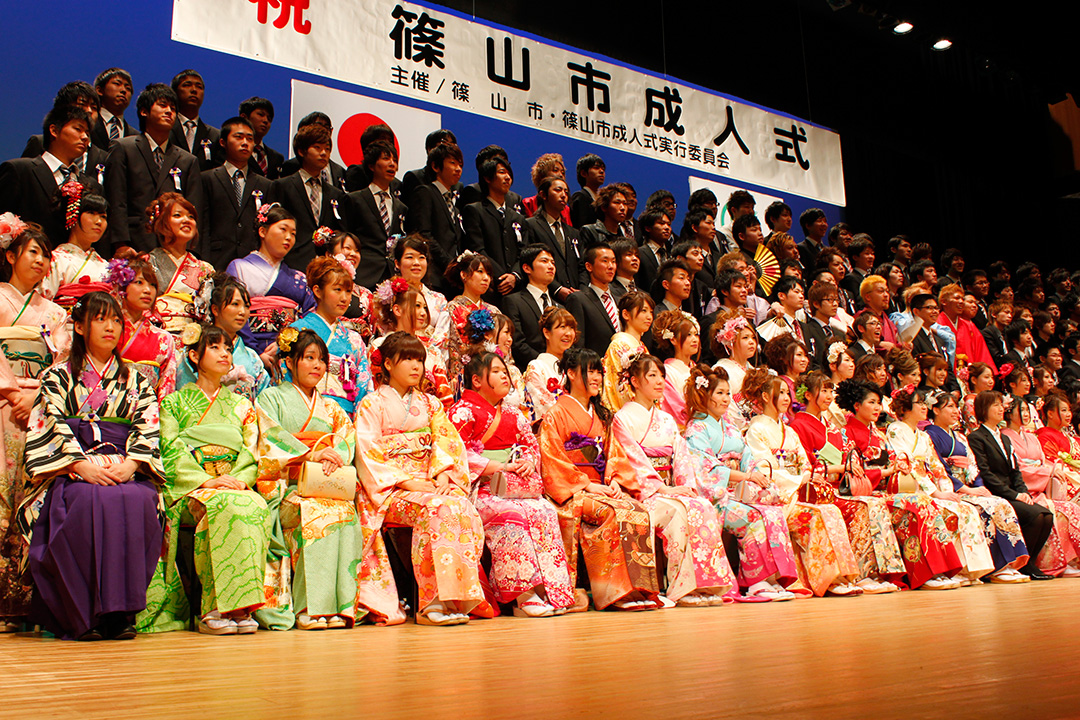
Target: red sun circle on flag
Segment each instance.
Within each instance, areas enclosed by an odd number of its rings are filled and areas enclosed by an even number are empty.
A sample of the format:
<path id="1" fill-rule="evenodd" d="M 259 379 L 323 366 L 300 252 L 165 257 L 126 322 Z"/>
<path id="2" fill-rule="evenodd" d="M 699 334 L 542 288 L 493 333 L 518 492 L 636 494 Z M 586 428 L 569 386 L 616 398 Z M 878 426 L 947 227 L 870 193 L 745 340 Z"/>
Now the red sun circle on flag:
<path id="1" fill-rule="evenodd" d="M 369 126 L 381 124 L 389 124 L 377 116 L 369 113 L 358 113 L 351 116 L 343 122 L 338 130 L 337 145 L 338 152 L 345 166 L 363 163 L 363 151 L 361 145 L 361 136 Z M 400 148 L 395 137 L 395 148 L 400 158 Z"/>

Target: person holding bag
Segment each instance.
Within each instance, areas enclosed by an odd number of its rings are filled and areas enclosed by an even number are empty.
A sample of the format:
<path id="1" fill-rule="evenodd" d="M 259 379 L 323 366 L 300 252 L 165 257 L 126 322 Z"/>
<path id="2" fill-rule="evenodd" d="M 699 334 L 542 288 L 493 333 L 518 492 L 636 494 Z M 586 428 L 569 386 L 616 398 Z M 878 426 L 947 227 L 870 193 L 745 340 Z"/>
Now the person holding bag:
<path id="1" fill-rule="evenodd" d="M 355 443 L 354 425 L 338 402 L 319 393 L 318 388 L 328 368 L 329 350 L 316 332 L 304 329 L 291 341 L 279 336 L 278 347 L 292 380 L 262 391 L 255 403 L 259 427 L 259 478 L 256 486 L 271 507 L 278 506 L 284 543 L 288 554 L 285 575 L 292 578 L 292 605 L 296 610 L 296 627 L 304 631 L 352 627 L 357 619 L 355 603 L 357 582 L 356 561 L 363 549 L 363 534 L 356 507 L 357 477 L 353 462 Z"/>
<path id="2" fill-rule="evenodd" d="M 502 603 L 517 602 L 513 614 L 520 617 L 544 617 L 564 613 L 575 602 L 555 508 L 543 497 L 539 446 L 527 420 L 520 410 L 503 402 L 511 387 L 506 363 L 497 354 L 486 352 L 473 356 L 464 369 L 462 398 L 450 409 L 449 416 L 465 443 L 475 504 L 483 522 L 486 542 L 491 554 L 491 584 L 497 600 Z"/>

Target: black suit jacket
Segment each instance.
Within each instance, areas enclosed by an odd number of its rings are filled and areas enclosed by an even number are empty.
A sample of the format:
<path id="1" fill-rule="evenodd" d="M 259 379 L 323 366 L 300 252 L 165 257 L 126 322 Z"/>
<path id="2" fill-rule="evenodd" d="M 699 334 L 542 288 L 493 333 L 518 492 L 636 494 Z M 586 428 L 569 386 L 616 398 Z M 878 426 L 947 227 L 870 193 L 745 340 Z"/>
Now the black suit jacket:
<path id="1" fill-rule="evenodd" d="M 995 364 L 999 367 L 1005 362 L 1004 357 L 1008 351 L 1008 348 L 1002 333 L 996 326 L 991 323 L 981 330 L 985 343 Z M 1080 368 L 1078 368 L 1077 376 L 1080 377 Z"/>
<path id="2" fill-rule="evenodd" d="M 264 145 L 267 159 L 267 172 L 263 173 L 254 154 L 250 157 L 248 167 L 250 172 L 264 176 L 269 180 L 275 180 L 281 177 L 281 168 L 285 160 L 283 154 L 269 147 Z"/>
<path id="3" fill-rule="evenodd" d="M 513 273 L 519 283 L 523 280 L 523 272 L 519 265 L 520 249 L 529 243 L 530 233 L 525 223 L 526 219 L 507 202 L 504 208 L 505 215 L 501 215 L 493 202 L 485 197 L 482 201 L 467 205 L 462 213 L 464 232 L 463 248 L 488 256 L 493 262 L 495 269 L 492 285 L 497 285 L 498 278 L 507 273 Z"/>
<path id="4" fill-rule="evenodd" d="M 869 275 L 857 269 L 854 269 L 844 277 L 840 284 L 842 288 L 846 290 L 857 307 L 861 309 L 863 303 L 861 299 L 860 290 L 861 282 Z"/>
<path id="5" fill-rule="evenodd" d="M 178 116 L 170 134 L 170 145 L 174 144 L 186 150 L 197 158 L 199 162 L 200 170 L 204 171 L 221 165 L 224 161 L 223 150 L 220 144 L 220 133 L 219 129 L 206 124 L 201 117 L 198 118 L 193 145 L 188 146 L 184 129 Z"/>
<path id="6" fill-rule="evenodd" d="M 1002 364 L 1011 363 L 1016 368 L 1028 368 L 1030 364 L 1027 358 L 1023 356 L 1016 349 L 1012 349 L 1004 355 Z"/>
<path id="7" fill-rule="evenodd" d="M 445 290 L 453 291 L 452 286 L 442 277 L 447 267 L 459 254 L 464 234 L 460 220 L 455 220 L 441 194 L 433 184 L 423 184 L 416 187 L 406 200 L 408 208 L 406 216 L 406 228 L 411 232 L 419 233 L 429 239 L 431 245 L 433 270 L 441 280 L 439 286 Z"/>
<path id="8" fill-rule="evenodd" d="M 348 211 L 347 197 L 343 191 L 321 180 L 321 205 L 319 217 L 314 218 L 308 194 L 298 172 L 271 182 L 271 200 L 279 203 L 296 217 L 296 243 L 284 260 L 291 268 L 304 272 L 312 259 L 329 251 L 329 247 L 317 248 L 311 236 L 318 227 L 325 226 L 333 230 L 342 230 L 348 227 L 347 215 Z"/>
<path id="9" fill-rule="evenodd" d="M 583 249 L 587 249 L 602 242 L 610 244 L 619 238 L 618 234 L 609 232 L 602 222 L 598 221 L 582 226 L 578 226 L 575 222 L 575 227 L 579 228 L 580 238 Z"/>
<path id="10" fill-rule="evenodd" d="M 528 219 L 526 223 L 530 231 L 532 241 L 545 244 L 552 254 L 556 268 L 555 279 L 549 288 L 549 292 L 557 292 L 563 285 L 575 290 L 580 284 L 580 274 L 584 266 L 578 231 L 572 227 L 563 226 L 563 233 L 566 240 L 567 250 L 565 255 L 557 242 L 554 234 L 541 212 Z"/>
<path id="11" fill-rule="evenodd" d="M 1060 386 L 1065 382 L 1071 380 L 1080 380 L 1080 363 L 1067 358 L 1063 363 L 1062 368 L 1058 373 L 1058 385 Z"/>
<path id="12" fill-rule="evenodd" d="M 103 119 L 99 116 L 94 126 L 91 130 L 91 141 L 93 145 L 108 150 L 114 143 L 110 141 L 108 129 Z M 124 118 L 120 118 L 122 122 L 122 128 L 120 138 L 138 135 L 140 131 L 135 127 L 131 126 Z"/>
<path id="13" fill-rule="evenodd" d="M 576 228 L 584 228 L 585 226 L 598 221 L 599 218 L 593 206 L 593 197 L 588 191 L 583 188 L 571 196 L 569 205 L 571 218 L 571 221 Z"/>
<path id="14" fill-rule="evenodd" d="M 526 288 L 504 297 L 502 310 L 512 322 L 514 326 L 512 352 L 516 365 L 524 371 L 528 363 L 546 350 L 546 342 L 540 327 L 541 312 L 540 307 Z M 553 305 L 558 305 L 549 287 L 548 293 Z"/>
<path id="15" fill-rule="evenodd" d="M 639 265 L 639 270 L 635 278 L 635 283 L 638 287 L 648 291 L 653 285 L 658 273 L 659 266 L 662 261 L 654 253 L 647 244 L 641 244 L 638 249 Z"/>
<path id="16" fill-rule="evenodd" d="M 332 183 L 335 187 L 345 192 L 346 184 L 345 177 L 346 173 L 346 169 L 335 161 L 330 160 L 329 165 Z M 290 175 L 298 173 L 301 168 L 301 161 L 295 156 L 281 163 L 278 179 L 284 178 Z"/>
<path id="17" fill-rule="evenodd" d="M 481 202 L 486 196 L 479 182 L 466 185 L 460 188 L 458 200 L 458 208 L 463 211 L 466 206 L 477 202 Z M 521 196 L 511 190 L 506 193 L 505 202 L 506 206 L 512 208 L 520 214 L 525 215 L 526 213 Z"/>
<path id="18" fill-rule="evenodd" d="M 393 261 L 388 256 L 387 247 L 388 237 L 376 199 L 369 187 L 348 194 L 348 213 L 350 229 L 360 241 L 361 260 L 357 272 L 357 283 L 372 290 L 380 282 L 390 277 L 393 271 Z M 404 221 L 408 208 L 391 190 L 391 235 L 402 234 Z"/>
<path id="19" fill-rule="evenodd" d="M 427 167 L 423 167 L 405 172 L 401 179 L 401 192 L 403 197 L 408 198 L 419 186 L 432 183 L 435 179 L 434 174 L 429 171 Z"/>
<path id="20" fill-rule="evenodd" d="M 167 146 L 160 169 L 155 168 L 148 138 L 143 134 L 120 139 L 111 149 L 106 163 L 105 178 L 106 197 L 109 205 L 109 237 L 113 248 L 123 245 L 129 245 L 138 252 L 148 252 L 158 246 L 156 237 L 146 230 L 146 208 L 164 192 L 176 192 L 179 182 L 179 192 L 197 208 L 203 207 L 203 188 L 197 158 L 171 142 Z M 173 170 L 179 171 L 174 180 Z"/>
<path id="21" fill-rule="evenodd" d="M 199 210 L 200 250 L 202 258 L 213 265 L 218 271 L 223 271 L 233 259 L 244 257 L 257 249 L 260 244 L 256 227 L 256 215 L 259 204 L 269 202 L 272 182 L 261 175 L 245 172 L 245 182 L 241 203 L 237 205 L 233 182 L 226 167 L 222 166 L 201 173 L 204 206 Z"/>
<path id="22" fill-rule="evenodd" d="M 1002 442 L 1007 454 L 1003 454 L 995 439 L 987 428 L 981 426 L 968 434 L 968 444 L 976 460 L 980 475 L 985 485 L 994 495 L 1013 501 L 1019 493 L 1027 493 L 1028 489 L 1012 453 L 1011 442 L 1007 436 L 1001 435 Z"/>
<path id="23" fill-rule="evenodd" d="M 87 156 L 85 166 L 85 174 L 98 180 L 99 174 L 103 175 L 104 167 L 108 154 L 107 143 L 99 145 L 93 139 L 87 151 Z M 21 157 L 26 158 L 34 158 L 39 157 L 44 153 L 43 136 L 38 134 L 29 137 Z"/>
<path id="24" fill-rule="evenodd" d="M 828 347 L 839 339 L 832 327 L 823 327 L 816 319 L 811 319 L 801 324 L 812 369 L 816 369 L 828 373 L 827 359 Z"/>
<path id="25" fill-rule="evenodd" d="M 856 339 L 854 342 L 850 343 L 848 349 L 855 363 L 856 362 L 869 353 Z M 762 345 L 759 341 L 759 347 Z"/>
<path id="26" fill-rule="evenodd" d="M 823 247 L 817 243 L 812 247 L 807 239 L 802 242 L 797 244 L 797 248 L 799 252 L 800 261 L 804 269 L 808 271 L 816 267 L 817 261 L 817 257 Z"/>
<path id="27" fill-rule="evenodd" d="M 576 345 L 590 348 L 603 358 L 607 350 L 612 336 L 617 330 L 613 325 L 600 299 L 590 286 L 585 286 L 578 292 L 572 293 L 566 300 L 566 307 L 574 316 L 578 325 L 579 333 Z"/>
<path id="28" fill-rule="evenodd" d="M 366 188 L 371 184 L 372 180 L 371 175 L 362 164 L 352 164 L 346 168 L 343 175 L 346 192 L 357 192 Z M 396 197 L 401 194 L 402 184 L 401 180 L 396 177 L 391 180 L 390 187 L 390 192 Z"/>
<path id="29" fill-rule="evenodd" d="M 42 157 L 13 159 L 0 164 L 0 212 L 12 212 L 23 220 L 40 224 L 54 247 L 67 241 L 69 233 L 65 228 L 63 211 L 54 212 L 52 206 L 59 189 L 52 172 Z M 80 181 L 98 195 L 104 193 L 94 177 L 83 174 L 78 177 Z"/>
<path id="30" fill-rule="evenodd" d="M 933 334 L 930 329 L 924 326 L 916 335 L 912 341 L 912 349 L 911 353 L 916 359 L 920 355 L 926 353 L 937 353 L 943 355 L 947 358 L 948 356 L 944 348 Z"/>

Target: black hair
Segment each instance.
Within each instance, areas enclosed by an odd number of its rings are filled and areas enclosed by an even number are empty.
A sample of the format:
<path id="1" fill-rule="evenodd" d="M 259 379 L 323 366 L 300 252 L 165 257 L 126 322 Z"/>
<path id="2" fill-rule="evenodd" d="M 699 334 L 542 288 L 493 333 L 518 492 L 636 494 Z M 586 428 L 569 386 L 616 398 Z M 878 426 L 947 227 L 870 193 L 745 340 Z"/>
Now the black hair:
<path id="1" fill-rule="evenodd" d="M 328 348 L 323 340 L 314 330 L 304 328 L 300 330 L 297 335 L 296 339 L 292 342 L 288 351 L 282 354 L 282 359 L 291 359 L 295 365 L 303 356 L 306 350 L 309 346 L 314 345 L 319 349 L 320 356 L 324 363 L 329 364 L 330 358 Z"/>
<path id="2" fill-rule="evenodd" d="M 650 229 L 660 222 L 661 218 L 668 218 L 670 224 L 669 213 L 660 207 L 648 206 L 646 211 L 639 216 L 638 221 L 643 231 Z"/>
<path id="3" fill-rule="evenodd" d="M 548 253 L 554 259 L 551 251 L 548 246 L 542 243 L 532 243 L 523 248 L 519 257 L 519 263 L 522 268 L 523 272 L 526 265 L 532 266 L 540 254 L 544 252 Z"/>
<path id="4" fill-rule="evenodd" d="M 906 235 L 901 234 L 891 237 L 887 244 L 888 252 L 895 253 L 896 251 L 903 242 L 910 242 Z"/>
<path id="5" fill-rule="evenodd" d="M 474 354 L 470 359 L 463 371 L 462 380 L 465 388 L 476 390 L 473 386 L 473 377 L 478 376 L 485 379 L 490 372 L 494 361 L 503 362 L 505 367 L 506 363 L 501 356 L 493 352 L 483 352 Z"/>
<path id="6" fill-rule="evenodd" d="M 767 227 L 773 231 L 775 223 L 785 211 L 792 215 L 792 210 L 790 206 L 781 201 L 775 201 L 766 208 L 764 216 Z"/>
<path id="7" fill-rule="evenodd" d="M 875 244 L 871 236 L 865 233 L 859 233 L 854 236 L 846 248 L 846 253 L 849 258 L 853 259 L 864 252 L 868 249 L 875 250 Z"/>
<path id="8" fill-rule="evenodd" d="M 933 294 L 925 293 L 919 293 L 910 298 L 908 302 L 909 308 L 913 310 L 920 310 L 930 301 L 937 301 Z"/>
<path id="9" fill-rule="evenodd" d="M 178 108 L 179 102 L 175 91 L 169 86 L 162 83 L 151 83 L 146 86 L 136 99 L 136 110 L 138 115 L 140 131 L 145 131 L 147 117 L 151 108 L 160 101 L 164 101 L 170 105 L 175 112 Z M 147 116 L 142 115 L 145 110 Z"/>
<path id="10" fill-rule="evenodd" d="M 427 258 L 430 266 L 431 255 L 429 242 L 421 235 L 413 233 L 399 240 L 394 246 L 393 257 L 395 263 L 400 262 L 406 249 L 411 249 L 421 253 Z"/>
<path id="11" fill-rule="evenodd" d="M 598 253 L 601 249 L 613 250 L 610 244 L 606 242 L 599 242 L 586 249 L 585 253 L 582 259 L 584 264 L 594 264 Z"/>
<path id="12" fill-rule="evenodd" d="M 82 191 L 79 197 L 78 214 L 91 213 L 103 215 L 107 215 L 108 205 L 107 200 L 101 195 L 93 192 L 86 186 L 73 179 L 68 182 L 75 182 L 81 185 Z M 61 215 L 65 215 L 69 202 L 68 198 L 58 189 L 50 206 L 52 211 Z"/>
<path id="13" fill-rule="evenodd" d="M 0 279 L 6 282 L 11 280 L 14 269 L 11 263 L 7 262 L 7 252 L 12 252 L 17 260 L 29 246 L 31 242 L 36 242 L 42 250 L 45 257 L 51 260 L 52 254 L 52 246 L 48 237 L 40 226 L 30 222 L 18 237 L 12 241 L 5 251 L 0 252 Z"/>
<path id="14" fill-rule="evenodd" d="M 297 131 L 305 127 L 317 124 L 327 127 L 332 127 L 332 123 L 328 115 L 320 111 L 314 111 L 304 116 L 297 124 Z"/>
<path id="15" fill-rule="evenodd" d="M 90 321 L 111 315 L 116 317 L 120 324 L 123 325 L 123 313 L 119 303 L 110 293 L 95 291 L 82 296 L 74 305 L 71 315 L 73 326 L 85 322 L 88 330 Z M 81 376 L 88 352 L 85 336 L 73 330 L 69 361 L 72 378 L 77 382 Z M 123 362 L 118 343 L 113 352 L 120 379 L 126 382 L 128 375 L 127 364 Z"/>
<path id="16" fill-rule="evenodd" d="M 274 119 L 274 107 L 272 102 L 268 99 L 256 96 L 253 96 L 241 102 L 238 109 L 238 114 L 246 116 L 257 110 L 264 110 L 272 123 Z"/>
<path id="17" fill-rule="evenodd" d="M 688 211 L 706 206 L 711 203 L 713 207 L 718 206 L 718 200 L 715 194 L 710 190 L 706 188 L 702 188 L 692 192 L 688 200 Z"/>
<path id="18" fill-rule="evenodd" d="M 74 105 L 59 105 L 53 107 L 44 118 L 43 125 L 43 147 L 48 151 L 54 139 L 50 132 L 50 127 L 56 126 L 57 134 L 68 124 L 75 121 L 83 121 L 86 125 L 88 136 L 92 128 L 91 127 L 90 116 L 84 108 Z"/>
<path id="19" fill-rule="evenodd" d="M 863 403 L 871 394 L 877 395 L 880 399 L 882 395 L 881 388 L 866 380 L 847 379 L 840 382 L 836 389 L 836 401 L 840 408 L 853 413 L 855 412 L 855 405 Z"/>
<path id="20" fill-rule="evenodd" d="M 801 227 L 804 233 L 807 231 L 808 226 L 820 219 L 827 217 L 821 208 L 807 208 L 800 214 L 799 221 Z"/>
<path id="21" fill-rule="evenodd" d="M 780 278 L 774 286 L 773 291 L 774 295 L 787 294 L 796 286 L 802 287 L 803 285 L 802 281 L 799 278 L 789 275 Z"/>
<path id="22" fill-rule="evenodd" d="M 726 205 L 729 215 L 734 214 L 735 209 L 746 204 L 757 204 L 753 197 L 749 192 L 740 189 L 732 192 L 728 199 Z"/>
<path id="23" fill-rule="evenodd" d="M 448 142 L 457 145 L 457 140 L 455 134 L 451 131 L 447 129 L 438 129 L 428 134 L 425 139 L 425 152 L 430 153 L 430 151 L 440 144 Z"/>
<path id="24" fill-rule="evenodd" d="M 111 67 L 99 73 L 95 79 L 94 84 L 95 89 L 99 90 L 115 77 L 121 77 L 127 84 L 133 88 L 133 83 L 131 75 L 124 69 L 116 67 Z"/>
<path id="25" fill-rule="evenodd" d="M 1031 326 L 1024 320 L 1015 320 L 1004 329 L 1003 336 L 1011 348 L 1016 345 L 1023 334 L 1031 331 Z"/>
<path id="26" fill-rule="evenodd" d="M 239 292 L 245 304 L 250 306 L 251 302 L 250 294 L 243 282 L 224 272 L 217 272 L 205 282 L 214 282 L 214 289 L 211 294 L 208 311 L 210 315 L 210 322 L 214 319 L 213 310 L 217 309 L 219 313 L 224 307 L 232 302 L 235 293 Z"/>
<path id="27" fill-rule="evenodd" d="M 936 268 L 935 264 L 929 259 L 923 259 L 912 264 L 909 269 L 910 282 L 916 282 L 921 281 L 923 274 L 927 268 Z"/>
<path id="28" fill-rule="evenodd" d="M 192 370 L 198 373 L 198 365 L 201 361 L 208 347 L 217 344 L 224 344 L 231 353 L 233 346 L 224 330 L 213 325 L 201 324 L 199 337 L 193 345 L 184 346 L 182 350 L 184 359 Z M 191 351 L 196 354 L 196 361 L 192 362 L 190 355 Z"/>
<path id="29" fill-rule="evenodd" d="M 509 159 L 507 151 L 499 145 L 488 145 L 477 152 L 475 159 L 475 166 L 478 173 L 483 174 L 482 168 L 487 160 L 496 157 L 502 157 L 506 162 L 509 167 Z"/>
<path id="30" fill-rule="evenodd" d="M 463 164 L 463 155 L 459 146 L 452 143 L 440 143 L 430 150 L 427 156 L 426 169 L 433 173 L 438 169 L 443 169 L 446 159 L 453 159 Z"/>
<path id="31" fill-rule="evenodd" d="M 395 147 L 396 137 L 392 129 L 384 123 L 380 123 L 367 126 L 361 134 L 360 141 L 361 150 L 365 152 L 369 145 L 375 142 L 385 142 Z M 395 158 L 397 157 L 396 148 L 395 150 Z"/>
<path id="32" fill-rule="evenodd" d="M 289 211 L 279 204 L 276 204 L 267 211 L 265 222 L 261 223 L 256 218 L 256 228 L 265 227 L 269 228 L 275 224 L 284 220 L 295 220 L 294 215 Z"/>
<path id="33" fill-rule="evenodd" d="M 974 286 L 979 279 L 980 278 L 985 278 L 989 281 L 989 277 L 985 271 L 980 269 L 972 269 L 965 272 L 962 277 L 962 286 L 966 290 Z"/>
<path id="34" fill-rule="evenodd" d="M 655 208 L 662 208 L 664 200 L 670 200 L 674 203 L 675 199 L 673 194 L 669 191 L 665 189 L 659 189 L 650 194 L 646 201 L 646 208 L 652 209 Z"/>
<path id="35" fill-rule="evenodd" d="M 730 294 L 732 285 L 738 282 L 746 282 L 746 277 L 742 272 L 732 269 L 720 270 L 716 273 L 715 283 L 715 289 L 718 297 L 723 301 L 723 294 Z"/>
<path id="36" fill-rule="evenodd" d="M 57 107 L 67 105 L 79 105 L 87 103 L 100 110 L 100 95 L 94 87 L 83 81 L 73 81 L 67 83 L 60 88 L 54 97 L 53 106 Z"/>
<path id="37" fill-rule="evenodd" d="M 585 187 L 585 183 L 584 176 L 589 170 L 595 167 L 606 168 L 604 161 L 599 155 L 590 153 L 579 158 L 576 164 L 576 175 L 578 182 L 581 187 Z"/>
<path id="38" fill-rule="evenodd" d="M 754 213 L 749 213 L 739 217 L 733 222 L 732 231 L 732 235 L 736 242 L 739 243 L 741 234 L 745 233 L 750 228 L 755 227 L 760 227 L 760 222 Z"/>
<path id="39" fill-rule="evenodd" d="M 395 147 L 392 143 L 381 140 L 377 140 L 365 145 L 363 152 L 363 164 L 364 168 L 371 172 L 378 161 L 386 154 L 396 162 L 399 160 L 398 153 Z"/>
<path id="40" fill-rule="evenodd" d="M 427 351 L 422 342 L 413 334 L 403 331 L 395 331 L 386 336 L 383 342 L 378 349 L 382 358 L 383 366 L 370 368 L 384 384 L 389 382 L 389 376 L 385 368 L 385 362 L 390 361 L 398 362 L 409 359 L 417 360 L 423 363 L 426 359 Z"/>
<path id="41" fill-rule="evenodd" d="M 565 376 L 564 387 L 568 394 L 571 390 L 571 382 L 568 374 L 569 370 L 577 369 L 584 375 L 593 370 L 603 372 L 603 363 L 601 357 L 594 351 L 588 348 L 578 347 L 570 347 L 563 355 L 558 364 L 558 369 Z M 606 428 L 610 425 L 613 416 L 611 410 L 601 403 L 600 394 L 591 397 L 589 402 L 597 416 Z"/>
<path id="42" fill-rule="evenodd" d="M 240 116 L 235 116 L 224 121 L 220 128 L 220 138 L 224 141 L 237 125 L 246 127 L 254 133 L 254 128 L 251 123 L 247 118 Z"/>
<path id="43" fill-rule="evenodd" d="M 187 69 L 180 72 L 174 76 L 171 82 L 171 87 L 175 93 L 177 92 L 180 84 L 183 79 L 187 77 L 196 77 L 200 82 L 205 82 L 199 72 L 193 69 Z"/>
<path id="44" fill-rule="evenodd" d="M 503 155 L 494 155 L 483 162 L 482 166 L 479 170 L 479 184 L 483 193 L 488 194 L 490 181 L 494 179 L 499 167 L 504 167 L 513 181 L 513 172 L 509 162 Z"/>
<path id="45" fill-rule="evenodd" d="M 470 275 L 483 268 L 494 280 L 495 276 L 493 262 L 485 255 L 469 251 L 467 251 L 456 259 L 450 262 L 443 275 L 455 287 L 465 288 L 463 275 Z"/>
<path id="46" fill-rule="evenodd" d="M 683 225 L 680 232 L 680 239 L 686 240 L 691 239 L 696 239 L 697 233 L 694 226 L 698 226 L 708 217 L 715 219 L 715 213 L 701 207 L 688 211 L 684 218 Z"/>
<path id="47" fill-rule="evenodd" d="M 838 244 L 840 234 L 845 231 L 851 234 L 851 228 L 846 222 L 838 222 L 830 228 L 827 234 L 828 241 L 831 246 L 837 246 Z"/>

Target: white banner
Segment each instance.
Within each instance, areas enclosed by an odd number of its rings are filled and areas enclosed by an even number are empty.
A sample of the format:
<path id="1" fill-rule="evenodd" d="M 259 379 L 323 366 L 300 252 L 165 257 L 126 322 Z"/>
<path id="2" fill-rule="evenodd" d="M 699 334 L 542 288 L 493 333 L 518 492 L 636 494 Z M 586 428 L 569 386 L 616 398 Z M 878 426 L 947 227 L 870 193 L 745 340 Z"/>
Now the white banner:
<path id="1" fill-rule="evenodd" d="M 465 19 L 445 10 L 393 0 L 174 0 L 172 39 L 246 57 L 615 148 L 703 172 L 841 206 L 846 205 L 839 135 L 785 115 L 625 67 L 600 56 L 591 56 Z"/>

